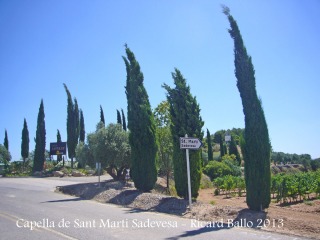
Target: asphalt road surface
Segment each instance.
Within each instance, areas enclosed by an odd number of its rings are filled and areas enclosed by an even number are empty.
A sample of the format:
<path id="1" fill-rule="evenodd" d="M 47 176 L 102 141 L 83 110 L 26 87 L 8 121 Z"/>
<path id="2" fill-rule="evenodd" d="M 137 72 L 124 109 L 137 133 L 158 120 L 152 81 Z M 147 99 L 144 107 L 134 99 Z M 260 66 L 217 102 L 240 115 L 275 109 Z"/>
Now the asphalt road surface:
<path id="1" fill-rule="evenodd" d="M 235 227 L 231 228 L 218 222 L 210 225 L 206 223 L 165 214 L 138 211 L 109 204 L 104 204 L 89 200 L 84 200 L 77 197 L 69 196 L 54 192 L 56 186 L 68 185 L 83 182 L 97 182 L 97 177 L 87 177 L 83 178 L 0 178 L 0 240 L 11 239 L 43 239 L 47 240 L 58 239 L 140 239 L 144 240 L 151 239 L 166 239 L 170 240 L 181 239 L 238 239 L 255 240 L 259 239 L 278 240 L 290 240 L 307 239 L 283 235 L 241 227 L 237 228 Z M 106 178 L 102 176 L 102 181 Z"/>

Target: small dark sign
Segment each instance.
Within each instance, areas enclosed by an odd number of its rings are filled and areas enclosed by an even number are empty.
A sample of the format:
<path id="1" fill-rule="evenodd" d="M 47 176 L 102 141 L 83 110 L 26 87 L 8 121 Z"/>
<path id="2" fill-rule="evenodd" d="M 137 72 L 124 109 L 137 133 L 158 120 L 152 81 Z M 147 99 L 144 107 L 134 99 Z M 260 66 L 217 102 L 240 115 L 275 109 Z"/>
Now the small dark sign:
<path id="1" fill-rule="evenodd" d="M 66 155 L 66 152 L 67 146 L 66 142 L 56 142 L 54 143 L 50 143 L 50 155 Z"/>

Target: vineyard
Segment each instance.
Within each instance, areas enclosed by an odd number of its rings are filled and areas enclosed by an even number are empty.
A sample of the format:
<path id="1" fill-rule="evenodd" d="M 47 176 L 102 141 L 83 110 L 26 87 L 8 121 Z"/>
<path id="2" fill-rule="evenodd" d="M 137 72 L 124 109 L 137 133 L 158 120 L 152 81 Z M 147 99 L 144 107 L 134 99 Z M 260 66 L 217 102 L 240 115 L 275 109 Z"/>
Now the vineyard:
<path id="1" fill-rule="evenodd" d="M 279 174 L 272 176 L 271 183 L 271 189 L 272 197 L 276 199 L 278 202 L 283 203 L 300 201 L 306 199 L 310 199 L 310 194 L 316 194 L 316 197 L 318 197 L 320 193 L 320 170 L 314 172 L 305 172 L 294 174 Z"/>
<path id="2" fill-rule="evenodd" d="M 277 200 L 276 202 L 284 203 L 301 201 L 306 199 L 310 199 L 310 197 L 313 193 L 318 198 L 320 194 L 320 170 L 319 170 L 315 172 L 303 172 L 292 174 L 287 174 L 283 173 L 277 174 L 272 176 L 271 181 L 271 190 L 272 198 Z M 214 179 L 213 183 L 215 187 L 215 195 L 224 194 L 228 197 L 235 196 L 235 195 L 242 196 L 243 193 L 245 193 L 245 181 L 243 177 L 227 175 L 228 176 L 219 177 Z"/>

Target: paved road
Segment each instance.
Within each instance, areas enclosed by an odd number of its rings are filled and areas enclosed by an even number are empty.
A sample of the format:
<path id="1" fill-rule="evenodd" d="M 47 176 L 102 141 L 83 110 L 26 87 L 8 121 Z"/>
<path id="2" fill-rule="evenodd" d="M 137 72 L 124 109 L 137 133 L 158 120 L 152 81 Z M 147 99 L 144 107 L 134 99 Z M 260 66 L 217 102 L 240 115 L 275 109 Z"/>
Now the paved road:
<path id="1" fill-rule="evenodd" d="M 292 240 L 304 239 L 244 228 L 229 228 L 219 225 L 207 227 L 205 223 L 164 214 L 142 212 L 120 207 L 115 205 L 98 203 L 94 201 L 86 200 L 53 192 L 55 187 L 70 184 L 84 182 L 96 182 L 98 177 L 88 177 L 84 178 L 0 178 L 0 240 L 11 239 L 44 239 L 48 240 L 57 239 L 150 239 L 165 239 L 169 240 L 184 239 L 245 239 Z"/>

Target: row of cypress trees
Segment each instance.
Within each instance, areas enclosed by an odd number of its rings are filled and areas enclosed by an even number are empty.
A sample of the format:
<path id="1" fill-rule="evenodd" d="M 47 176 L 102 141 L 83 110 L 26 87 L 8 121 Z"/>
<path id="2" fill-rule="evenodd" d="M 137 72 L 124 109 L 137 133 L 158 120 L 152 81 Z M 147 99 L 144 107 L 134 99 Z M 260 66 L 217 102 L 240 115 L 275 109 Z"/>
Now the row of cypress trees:
<path id="1" fill-rule="evenodd" d="M 237 80 L 237 85 L 242 101 L 245 118 L 245 133 L 242 141 L 243 153 L 245 161 L 245 173 L 247 193 L 247 206 L 253 210 L 260 210 L 268 207 L 270 203 L 270 158 L 271 146 L 266 122 L 260 99 L 256 95 L 254 69 L 251 58 L 247 53 L 237 24 L 230 12 L 229 8 L 224 6 L 223 11 L 230 23 L 229 33 L 234 41 L 235 73 Z M 130 131 L 129 139 L 132 150 L 132 177 L 137 188 L 146 191 L 152 189 L 156 179 L 155 157 L 157 149 L 154 122 L 147 93 L 143 85 L 143 75 L 140 70 L 140 66 L 131 50 L 125 45 L 127 57 L 123 57 L 127 71 L 126 92 L 128 104 L 128 127 Z M 174 174 L 176 189 L 179 196 L 187 198 L 186 164 L 185 157 L 179 146 L 179 137 L 186 135 L 202 138 L 202 130 L 203 122 L 200 116 L 200 109 L 195 97 L 191 95 L 189 87 L 179 70 L 175 69 L 172 75 L 174 80 L 175 88 L 171 88 L 166 84 L 162 85 L 167 91 L 167 99 L 170 105 L 171 127 L 174 149 L 173 155 L 174 163 Z M 190 157 L 192 196 L 197 198 L 201 175 L 201 160 L 200 151 L 193 151 Z"/>
<path id="2" fill-rule="evenodd" d="M 153 113 L 152 113 L 147 93 L 143 84 L 144 79 L 143 74 L 140 69 L 140 66 L 132 51 L 126 46 L 126 57 L 123 57 L 126 67 L 127 74 L 126 87 L 125 86 L 128 105 L 128 116 L 129 140 L 131 147 L 131 175 L 137 189 L 144 191 L 148 191 L 153 188 L 157 178 L 156 161 L 156 156 L 157 148 L 155 123 Z M 170 105 L 171 125 L 172 138 L 174 149 L 173 153 L 175 186 L 179 196 L 186 198 L 188 193 L 186 167 L 186 156 L 180 149 L 179 137 L 183 136 L 187 134 L 191 137 L 198 137 L 202 138 L 203 134 L 201 129 L 204 124 L 200 116 L 200 109 L 195 97 L 191 95 L 189 86 L 179 70 L 176 68 L 172 75 L 175 84 L 175 88 L 171 88 L 166 84 L 162 85 L 167 91 L 167 99 Z M 201 174 L 201 151 L 193 151 L 190 155 L 190 169 L 192 193 L 192 197 L 197 198 L 200 184 Z"/>
<path id="3" fill-rule="evenodd" d="M 229 33 L 234 41 L 235 71 L 238 87 L 242 101 L 245 118 L 245 133 L 242 143 L 245 162 L 245 173 L 247 193 L 247 203 L 250 209 L 257 210 L 269 207 L 270 201 L 270 156 L 271 146 L 266 122 L 260 99 L 258 98 L 255 87 L 254 69 L 251 58 L 247 53 L 237 24 L 227 7 L 222 8 L 230 23 Z M 123 59 L 125 63 L 127 75 L 126 86 L 127 105 L 129 136 L 132 163 L 131 174 L 136 187 L 141 190 L 148 191 L 153 188 L 157 178 L 156 163 L 156 157 L 157 149 L 155 124 L 149 101 L 148 95 L 143 84 L 144 78 L 140 66 L 131 50 L 125 45 L 126 55 Z M 191 96 L 190 89 L 179 69 L 175 69 L 172 75 L 175 85 L 173 89 L 166 84 L 162 85 L 167 91 L 167 99 L 170 105 L 172 139 L 174 147 L 173 157 L 174 161 L 174 174 L 177 193 L 182 197 L 187 197 L 187 183 L 185 154 L 180 150 L 179 137 L 186 135 L 202 139 L 203 135 L 202 128 L 204 123 L 201 118 L 199 105 L 195 97 Z M 80 111 L 80 120 L 77 99 L 73 101 L 67 86 L 64 84 L 68 99 L 67 123 L 68 149 L 72 167 L 79 136 L 84 140 L 84 132 L 80 133 L 79 126 L 84 124 L 82 111 Z M 41 171 L 44 163 L 45 143 L 46 132 L 45 128 L 43 99 L 41 101 L 37 123 L 34 171 Z M 190 158 L 192 197 L 197 197 L 200 184 L 201 172 L 201 151 L 191 151 Z"/>

